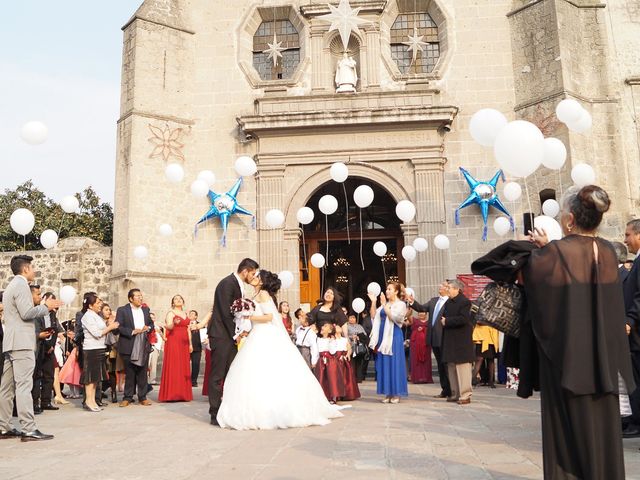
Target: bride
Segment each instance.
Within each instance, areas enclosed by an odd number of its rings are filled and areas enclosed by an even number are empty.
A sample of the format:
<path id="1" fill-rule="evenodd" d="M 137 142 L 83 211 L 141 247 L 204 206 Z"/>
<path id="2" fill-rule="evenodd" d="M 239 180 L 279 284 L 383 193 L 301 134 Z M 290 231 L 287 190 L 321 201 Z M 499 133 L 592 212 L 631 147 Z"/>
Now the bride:
<path id="1" fill-rule="evenodd" d="M 261 269 L 251 283 L 256 290 L 254 315 L 250 317 L 253 327 L 244 344 L 236 356 L 225 379 L 222 403 L 217 416 L 220 427 L 239 430 L 287 428 L 329 424 L 331 418 L 342 417 L 338 407 L 328 402 L 319 383 L 288 336 L 276 306 L 275 293 L 280 289 L 281 283 L 276 274 Z"/>

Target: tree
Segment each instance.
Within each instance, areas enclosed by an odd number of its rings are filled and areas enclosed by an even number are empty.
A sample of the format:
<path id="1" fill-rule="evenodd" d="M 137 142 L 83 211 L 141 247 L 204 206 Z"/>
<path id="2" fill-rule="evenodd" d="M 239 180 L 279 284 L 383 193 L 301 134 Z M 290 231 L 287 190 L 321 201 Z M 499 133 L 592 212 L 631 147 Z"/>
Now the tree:
<path id="1" fill-rule="evenodd" d="M 35 226 L 31 233 L 26 236 L 26 250 L 33 250 L 42 249 L 39 239 L 41 232 L 47 229 L 55 230 L 61 239 L 73 236 L 87 237 L 98 241 L 105 245 L 111 246 L 113 239 L 113 211 L 110 204 L 102 202 L 94 190 L 90 187 L 74 195 L 79 199 L 80 211 L 76 214 L 66 214 L 61 208 L 58 203 L 49 198 L 35 186 L 29 179 L 14 190 L 6 189 L 4 194 L 0 194 L 0 218 L 5 219 L 0 226 L 0 251 L 14 251 L 23 249 L 24 239 L 12 230 L 9 221 L 11 215 L 17 208 L 27 208 L 32 212 L 35 218 Z"/>

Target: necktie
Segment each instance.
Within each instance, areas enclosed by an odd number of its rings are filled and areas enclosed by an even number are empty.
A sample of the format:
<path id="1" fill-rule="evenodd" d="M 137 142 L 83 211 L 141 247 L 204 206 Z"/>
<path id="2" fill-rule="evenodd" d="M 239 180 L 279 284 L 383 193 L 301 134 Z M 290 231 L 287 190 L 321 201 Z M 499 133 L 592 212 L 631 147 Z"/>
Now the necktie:
<path id="1" fill-rule="evenodd" d="M 434 309 L 434 317 L 432 320 L 432 326 L 434 326 L 437 318 L 442 307 L 443 301 L 442 303 L 442 299 L 439 299 Z"/>

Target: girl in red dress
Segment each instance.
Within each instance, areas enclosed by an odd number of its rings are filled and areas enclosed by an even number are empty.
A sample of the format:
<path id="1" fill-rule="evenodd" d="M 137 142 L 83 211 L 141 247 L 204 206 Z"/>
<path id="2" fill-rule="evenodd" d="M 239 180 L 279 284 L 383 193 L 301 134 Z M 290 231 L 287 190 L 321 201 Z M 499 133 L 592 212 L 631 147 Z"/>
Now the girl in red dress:
<path id="1" fill-rule="evenodd" d="M 345 397 L 345 384 L 343 370 L 339 364 L 335 339 L 335 333 L 336 329 L 334 325 L 330 323 L 324 323 L 321 328 L 321 338 L 318 338 L 319 359 L 315 369 L 316 376 L 326 396 L 330 403 L 334 403 L 340 398 Z"/>
<path id="2" fill-rule="evenodd" d="M 278 310 L 281 315 L 284 326 L 290 337 L 293 333 L 293 320 L 290 311 L 290 307 L 288 302 L 283 301 L 278 305 Z"/>
<path id="3" fill-rule="evenodd" d="M 166 342 L 164 346 L 164 351 L 161 382 L 158 400 L 162 402 L 175 401 L 191 401 L 193 398 L 190 367 L 191 335 L 188 318 L 184 311 L 184 300 L 182 296 L 177 295 L 173 297 L 171 305 L 172 309 L 166 316 Z"/>
<path id="4" fill-rule="evenodd" d="M 340 399 L 348 401 L 355 400 L 361 397 L 354 370 L 353 365 L 352 349 L 348 338 L 342 336 L 342 329 L 336 328 L 336 355 L 339 360 L 339 364 L 342 370 L 345 387 L 345 395 Z"/>
<path id="5" fill-rule="evenodd" d="M 426 317 L 426 313 L 422 312 L 410 320 L 411 324 L 410 351 L 410 379 L 413 384 L 428 383 L 433 383 L 432 370 L 431 349 L 427 344 L 427 331 L 429 322 Z"/>

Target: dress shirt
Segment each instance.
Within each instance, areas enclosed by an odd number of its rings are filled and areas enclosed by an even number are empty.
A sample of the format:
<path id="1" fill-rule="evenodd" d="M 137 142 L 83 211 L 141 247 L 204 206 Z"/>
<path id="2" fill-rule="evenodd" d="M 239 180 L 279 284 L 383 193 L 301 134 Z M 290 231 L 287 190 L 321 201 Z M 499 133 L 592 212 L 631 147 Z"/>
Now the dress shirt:
<path id="1" fill-rule="evenodd" d="M 51 319 L 50 314 L 48 314 L 44 316 L 44 323 L 45 329 L 47 329 L 51 327 Z"/>
<path id="2" fill-rule="evenodd" d="M 431 322 L 433 327 L 433 325 L 435 325 L 436 320 L 445 303 L 448 299 L 450 297 L 446 296 L 440 296 L 434 308 L 434 313 L 433 318 Z"/>
<path id="3" fill-rule="evenodd" d="M 143 311 L 141 307 L 134 307 L 132 304 L 131 307 L 134 323 L 134 327 L 137 331 L 145 327 L 145 322 L 144 315 Z"/>
<path id="4" fill-rule="evenodd" d="M 318 347 L 317 336 L 315 332 L 309 327 L 305 327 L 301 326 L 296 329 L 296 345 L 299 346 L 309 347 L 311 356 L 311 364 L 314 365 L 316 364 L 319 358 L 319 352 Z"/>

